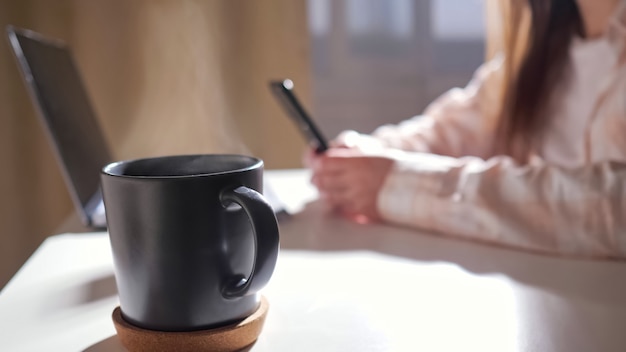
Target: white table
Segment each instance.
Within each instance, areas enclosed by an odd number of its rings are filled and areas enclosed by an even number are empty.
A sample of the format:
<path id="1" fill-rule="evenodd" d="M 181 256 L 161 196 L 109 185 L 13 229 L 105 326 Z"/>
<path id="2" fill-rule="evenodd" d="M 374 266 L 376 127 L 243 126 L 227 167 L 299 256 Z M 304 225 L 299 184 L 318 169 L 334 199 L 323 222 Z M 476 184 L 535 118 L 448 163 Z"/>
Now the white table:
<path id="1" fill-rule="evenodd" d="M 626 263 L 589 261 L 547 257 L 381 225 L 359 225 L 330 214 L 319 202 L 305 203 L 315 197 L 305 171 L 271 171 L 267 176 L 295 215 L 281 223 L 281 252 L 275 273 L 264 293 L 270 302 L 270 310 L 263 332 L 251 351 L 618 351 L 626 351 Z M 26 263 L 0 294 L 0 351 L 122 351 L 109 315 L 118 303 L 107 233 L 64 234 L 49 238 Z"/>

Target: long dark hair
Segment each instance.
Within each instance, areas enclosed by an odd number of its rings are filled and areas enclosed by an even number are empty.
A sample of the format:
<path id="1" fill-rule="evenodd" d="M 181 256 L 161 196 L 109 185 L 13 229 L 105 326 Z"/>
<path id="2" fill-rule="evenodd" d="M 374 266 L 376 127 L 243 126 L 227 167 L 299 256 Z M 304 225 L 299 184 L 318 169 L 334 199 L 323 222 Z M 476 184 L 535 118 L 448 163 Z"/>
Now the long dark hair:
<path id="1" fill-rule="evenodd" d="M 548 105 L 555 87 L 563 78 L 568 65 L 568 53 L 573 37 L 577 35 L 584 36 L 584 27 L 576 0 L 527 0 L 531 16 L 530 30 L 528 34 L 526 50 L 520 61 L 516 74 L 505 89 L 499 135 L 502 139 L 501 145 L 506 153 L 513 156 L 521 162 L 527 161 L 531 148 L 541 142 L 541 135 L 549 119 Z"/>

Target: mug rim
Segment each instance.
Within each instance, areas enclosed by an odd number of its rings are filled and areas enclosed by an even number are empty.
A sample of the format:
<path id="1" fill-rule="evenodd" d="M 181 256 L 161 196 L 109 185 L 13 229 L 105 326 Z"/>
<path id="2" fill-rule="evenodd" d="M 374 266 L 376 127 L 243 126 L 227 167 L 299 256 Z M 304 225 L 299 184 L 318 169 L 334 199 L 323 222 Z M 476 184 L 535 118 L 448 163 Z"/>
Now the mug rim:
<path id="1" fill-rule="evenodd" d="M 228 174 L 237 172 L 241 172 L 253 170 L 263 166 L 263 160 L 252 156 L 240 154 L 182 154 L 178 155 L 172 155 L 148 157 L 115 161 L 107 164 L 101 170 L 101 174 L 104 175 L 113 177 L 131 179 L 178 179 L 193 178 Z M 156 176 L 134 175 L 125 175 L 118 172 L 114 174 L 113 170 L 121 166 L 150 160 L 160 160 L 182 158 L 193 158 L 196 157 L 233 157 L 241 159 L 245 159 L 250 162 L 250 165 L 244 167 L 225 171 L 201 173 L 197 173 L 185 175 L 160 175 Z"/>

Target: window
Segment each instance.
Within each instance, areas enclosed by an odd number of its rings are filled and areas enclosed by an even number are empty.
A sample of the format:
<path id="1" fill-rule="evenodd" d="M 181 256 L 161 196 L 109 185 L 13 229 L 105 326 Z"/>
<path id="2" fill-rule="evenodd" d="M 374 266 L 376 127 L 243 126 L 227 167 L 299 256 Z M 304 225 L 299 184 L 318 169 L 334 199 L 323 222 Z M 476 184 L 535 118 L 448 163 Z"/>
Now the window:
<path id="1" fill-rule="evenodd" d="M 484 55 L 484 24 L 483 4 L 481 0 L 307 0 L 312 50 L 313 76 L 313 113 L 326 134 L 332 136 L 345 129 L 353 129 L 367 133 L 383 123 L 394 123 L 422 112 L 429 102 L 452 87 L 466 85 L 475 69 L 482 63 Z"/>

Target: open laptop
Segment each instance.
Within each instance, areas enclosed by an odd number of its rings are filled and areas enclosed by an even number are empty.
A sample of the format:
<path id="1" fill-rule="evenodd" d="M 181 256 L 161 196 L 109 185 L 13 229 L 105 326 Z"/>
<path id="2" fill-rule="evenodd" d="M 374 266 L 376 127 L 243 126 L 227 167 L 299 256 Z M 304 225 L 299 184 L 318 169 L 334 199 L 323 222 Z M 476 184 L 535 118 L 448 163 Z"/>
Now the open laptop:
<path id="1" fill-rule="evenodd" d="M 100 172 L 103 166 L 112 161 L 111 155 L 89 100 L 78 70 L 69 49 L 63 42 L 46 38 L 34 32 L 9 26 L 7 30 L 9 41 L 30 96 L 48 135 L 62 169 L 65 180 L 75 207 L 84 224 L 93 228 L 106 228 L 106 221 L 100 186 Z"/>
<path id="2" fill-rule="evenodd" d="M 7 26 L 7 35 L 32 101 L 45 128 L 63 172 L 64 178 L 77 212 L 86 226 L 97 229 L 106 228 L 105 210 L 100 187 L 100 172 L 103 167 L 113 160 L 91 104 L 78 70 L 68 46 L 61 41 L 47 38 L 33 31 Z M 283 204 L 275 195 L 266 183 L 263 192 L 280 220 L 287 215 Z"/>

